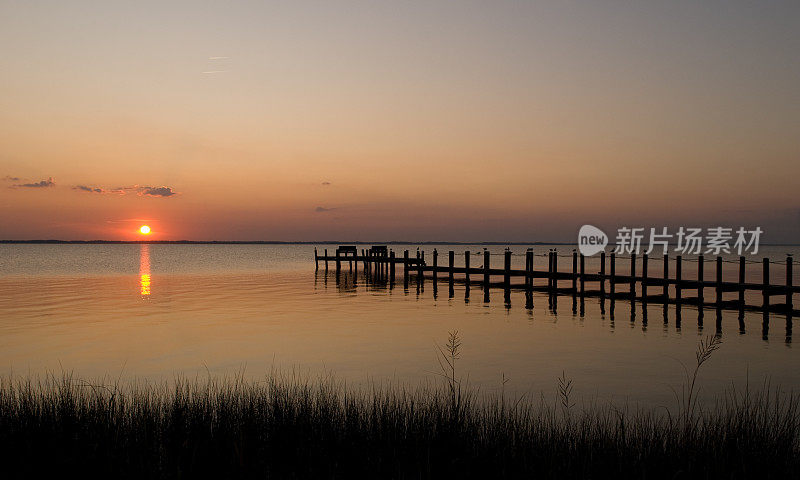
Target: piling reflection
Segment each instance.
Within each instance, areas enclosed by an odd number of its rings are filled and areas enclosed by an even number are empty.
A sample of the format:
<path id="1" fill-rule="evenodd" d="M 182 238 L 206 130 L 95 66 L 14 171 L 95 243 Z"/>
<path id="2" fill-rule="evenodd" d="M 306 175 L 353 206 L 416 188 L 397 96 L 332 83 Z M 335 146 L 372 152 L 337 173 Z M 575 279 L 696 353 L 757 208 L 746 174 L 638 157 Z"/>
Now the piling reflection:
<path id="1" fill-rule="evenodd" d="M 534 318 L 535 305 L 544 305 L 545 296 L 547 300 L 546 313 L 551 316 L 557 316 L 559 304 L 572 306 L 569 310 L 572 315 L 582 319 L 587 316 L 592 317 L 594 308 L 603 320 L 608 313 L 609 329 L 614 330 L 616 309 L 621 306 L 629 319 L 628 323 L 631 328 L 638 327 L 644 332 L 648 332 L 648 320 L 651 315 L 662 318 L 662 331 L 680 333 L 687 307 L 695 321 L 697 332 L 704 332 L 705 307 L 690 299 L 668 304 L 653 304 L 646 301 L 631 301 L 630 296 L 621 293 L 585 296 L 572 292 L 559 293 L 516 286 L 493 290 L 480 281 L 476 282 L 465 276 L 454 278 L 442 275 L 436 279 L 422 275 L 412 274 L 411 283 L 408 276 L 404 276 L 403 293 L 408 296 L 410 282 L 416 299 L 422 301 L 427 298 L 437 300 L 439 293 L 439 281 L 447 284 L 448 300 L 460 295 L 456 290 L 461 288 L 465 304 L 469 304 L 472 284 L 478 283 L 484 306 L 496 302 L 507 310 L 511 310 L 513 305 L 518 305 Z M 335 279 L 336 288 L 340 293 L 354 294 L 359 291 L 370 292 L 392 292 L 396 281 L 386 268 L 368 266 L 362 270 L 343 269 L 337 273 L 317 270 L 314 283 L 315 288 L 328 288 L 328 279 Z M 735 311 L 728 315 L 722 308 L 714 308 L 714 335 L 722 336 L 724 323 L 728 323 L 738 335 L 746 334 L 746 320 L 758 322 L 759 315 L 745 315 L 745 310 Z M 792 316 L 766 312 L 762 312 L 762 341 L 769 341 L 770 322 L 785 322 L 784 342 L 789 346 L 792 342 Z M 425 287 L 426 283 L 431 287 L 426 296 Z"/>
<path id="2" fill-rule="evenodd" d="M 140 285 L 140 294 L 144 297 L 151 295 L 150 249 L 150 244 L 140 244 L 140 263 L 139 267 Z"/>

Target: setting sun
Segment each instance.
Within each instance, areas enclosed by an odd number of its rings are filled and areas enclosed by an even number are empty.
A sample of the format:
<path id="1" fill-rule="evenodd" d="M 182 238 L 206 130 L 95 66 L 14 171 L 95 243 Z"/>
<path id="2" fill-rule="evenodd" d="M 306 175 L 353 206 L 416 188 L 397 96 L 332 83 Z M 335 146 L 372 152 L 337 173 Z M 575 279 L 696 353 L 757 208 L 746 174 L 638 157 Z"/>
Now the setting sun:
<path id="1" fill-rule="evenodd" d="M 145 225 L 142 225 L 139 230 L 141 234 L 146 235 L 150 234 L 151 230 L 149 226 Z"/>

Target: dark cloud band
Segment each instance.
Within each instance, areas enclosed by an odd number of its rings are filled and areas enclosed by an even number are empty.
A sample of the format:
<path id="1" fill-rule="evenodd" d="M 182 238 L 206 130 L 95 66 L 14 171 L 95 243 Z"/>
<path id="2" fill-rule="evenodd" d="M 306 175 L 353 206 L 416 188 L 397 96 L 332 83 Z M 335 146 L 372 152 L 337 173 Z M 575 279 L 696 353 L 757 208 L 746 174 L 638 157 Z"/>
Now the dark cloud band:
<path id="1" fill-rule="evenodd" d="M 42 180 L 38 182 L 31 183 L 15 184 L 14 187 L 37 188 L 44 188 L 51 187 L 55 186 L 55 180 L 51 177 L 46 180 Z"/>

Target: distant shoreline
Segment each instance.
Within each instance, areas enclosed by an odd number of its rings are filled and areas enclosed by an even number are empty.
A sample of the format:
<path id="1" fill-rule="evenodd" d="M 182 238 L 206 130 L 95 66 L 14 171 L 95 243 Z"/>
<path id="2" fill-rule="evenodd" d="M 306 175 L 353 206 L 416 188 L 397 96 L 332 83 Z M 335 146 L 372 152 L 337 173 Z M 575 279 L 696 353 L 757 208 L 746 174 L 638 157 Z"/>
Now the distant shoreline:
<path id="1" fill-rule="evenodd" d="M 207 241 L 177 240 L 173 241 L 165 240 L 139 240 L 125 241 L 103 240 L 0 240 L 0 244 L 201 244 L 262 245 L 388 245 L 575 245 L 575 243 L 565 242 L 470 242 L 424 241 L 420 242 L 408 241 L 340 241 L 336 240 L 316 241 Z"/>
<path id="2" fill-rule="evenodd" d="M 200 240 L 196 241 L 190 240 L 134 240 L 130 241 L 100 240 L 0 240 L 0 244 L 175 244 L 198 245 L 490 245 L 494 246 L 513 245 L 562 245 L 575 246 L 576 242 L 544 242 L 540 241 L 532 242 L 495 242 L 433 241 L 341 241 L 336 240 L 314 241 L 216 241 Z M 777 246 L 798 247 L 800 243 L 762 243 L 761 246 Z M 609 246 L 616 245 L 610 242 Z"/>

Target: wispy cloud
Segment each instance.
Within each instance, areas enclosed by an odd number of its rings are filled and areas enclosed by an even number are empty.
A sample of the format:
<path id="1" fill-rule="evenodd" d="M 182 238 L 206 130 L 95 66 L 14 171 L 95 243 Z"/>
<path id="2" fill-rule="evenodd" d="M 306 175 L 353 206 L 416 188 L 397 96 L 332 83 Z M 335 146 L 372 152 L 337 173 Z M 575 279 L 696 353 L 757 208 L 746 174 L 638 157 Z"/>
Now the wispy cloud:
<path id="1" fill-rule="evenodd" d="M 152 221 L 152 219 L 144 218 L 128 218 L 124 219 L 114 219 L 106 220 L 106 223 L 120 223 L 141 222 L 148 222 Z"/>
<path id="2" fill-rule="evenodd" d="M 331 184 L 332 183 L 328 181 L 324 181 L 320 184 L 323 186 L 330 186 Z"/>
<path id="3" fill-rule="evenodd" d="M 207 60 L 223 60 L 231 58 L 228 56 L 211 56 L 207 58 L 209 59 Z"/>
<path id="4" fill-rule="evenodd" d="M 328 212 L 336 210 L 336 208 L 334 207 L 329 208 L 321 206 L 317 206 L 315 209 L 315 212 L 322 213 Z"/>
<path id="5" fill-rule="evenodd" d="M 178 192 L 175 192 L 171 187 L 165 186 L 156 187 L 146 186 L 139 186 L 138 189 L 138 194 L 141 195 L 159 197 L 170 197 L 178 194 Z"/>
<path id="6" fill-rule="evenodd" d="M 55 183 L 54 178 L 50 177 L 46 180 L 42 180 L 38 182 L 31 183 L 15 184 L 14 187 L 38 188 L 54 187 Z"/>
<path id="7" fill-rule="evenodd" d="M 135 193 L 139 196 L 161 197 L 163 198 L 170 197 L 180 194 L 171 187 L 167 186 L 150 186 L 136 185 L 119 187 L 111 189 L 96 186 L 76 185 L 71 189 L 85 192 L 99 194 L 111 194 L 124 195 L 130 192 Z"/>
<path id="8" fill-rule="evenodd" d="M 4 181 L 17 182 L 21 180 L 21 178 L 19 177 L 15 177 L 7 175 L 3 178 Z"/>
<path id="9" fill-rule="evenodd" d="M 91 187 L 82 185 L 78 185 L 73 187 L 74 190 L 79 190 L 87 192 L 98 193 L 105 193 L 104 189 L 97 187 Z"/>
<path id="10" fill-rule="evenodd" d="M 119 195 L 125 194 L 125 190 L 121 188 L 119 189 L 105 189 L 100 187 L 96 187 L 81 185 L 77 185 L 72 187 L 74 190 L 78 190 L 86 192 L 102 194 L 121 194 Z"/>
<path id="11" fill-rule="evenodd" d="M 227 72 L 227 70 L 213 70 L 209 71 L 203 71 L 202 74 L 217 74 Z"/>

